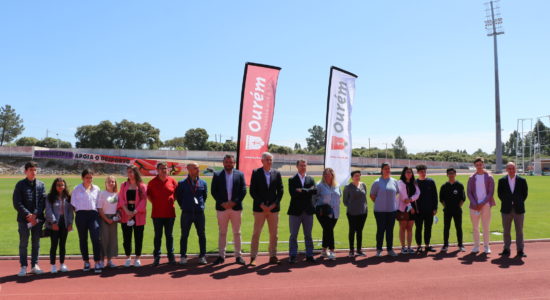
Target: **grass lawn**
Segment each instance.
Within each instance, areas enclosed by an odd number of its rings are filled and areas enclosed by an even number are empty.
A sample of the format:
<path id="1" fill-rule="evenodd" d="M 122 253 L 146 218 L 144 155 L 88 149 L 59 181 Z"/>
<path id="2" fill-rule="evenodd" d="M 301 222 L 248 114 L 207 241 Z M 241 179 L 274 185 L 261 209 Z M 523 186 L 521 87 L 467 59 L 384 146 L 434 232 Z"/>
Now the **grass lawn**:
<path id="1" fill-rule="evenodd" d="M 524 227 L 525 239 L 550 238 L 550 228 L 547 215 L 550 210 L 546 202 L 550 196 L 547 187 L 550 183 L 550 177 L 527 177 L 529 188 L 529 196 L 526 206 L 527 210 Z M 12 205 L 12 195 L 14 186 L 20 178 L 0 178 L 0 255 L 18 255 L 18 237 L 16 217 L 16 212 Z M 207 200 L 206 217 L 207 252 L 217 252 L 218 231 L 214 201 L 211 197 Z M 288 240 L 289 236 L 287 210 L 290 198 L 287 188 L 288 179 L 284 178 L 285 192 L 282 202 L 279 225 L 279 251 L 288 250 Z M 242 235 L 243 242 L 250 242 L 253 227 L 252 200 L 248 194 L 243 204 Z M 363 247 L 374 247 L 376 226 L 373 211 L 373 203 L 369 200 L 369 212 L 363 235 Z M 335 228 L 336 248 L 348 248 L 347 234 L 348 230 L 348 222 L 343 212 Z M 143 253 L 152 253 L 153 247 L 153 226 L 149 217 L 145 229 Z M 433 244 L 443 243 L 443 213 L 441 209 L 437 213 L 440 222 L 433 225 L 432 240 Z M 500 212 L 500 201 L 496 198 L 497 206 L 492 208 L 491 232 L 502 232 Z M 472 229 L 468 209 L 464 209 L 463 216 L 463 226 L 465 242 L 472 242 Z M 69 235 L 67 243 L 67 254 L 79 254 L 77 233 L 73 231 Z M 198 253 L 198 240 L 195 232 L 192 228 L 189 241 L 188 253 Z M 179 241 L 180 235 L 179 218 L 179 212 L 174 230 L 176 254 L 179 252 Z M 321 240 L 322 230 L 320 225 L 316 220 L 313 229 L 313 240 Z M 49 238 L 43 238 L 41 242 L 40 254 L 45 254 L 49 253 L 50 242 Z M 80 183 L 80 178 L 76 177 L 65 178 L 71 188 Z M 363 180 L 369 188 L 377 176 L 362 176 Z M 446 176 L 433 176 L 438 188 L 446 181 Z M 104 189 L 104 177 L 95 177 L 94 183 Z M 398 227 L 396 223 L 394 238 L 394 246 L 399 246 Z M 266 224 L 260 241 L 268 241 L 268 232 Z M 451 228 L 451 243 L 457 242 L 453 224 Z M 122 234 L 119 229 L 119 252 L 123 254 L 122 241 Z M 53 177 L 43 179 L 48 189 L 53 181 Z M 491 240 L 502 240 L 502 235 L 492 234 Z M 457 176 L 464 185 L 468 181 L 466 176 Z M 250 244 L 243 244 L 243 251 L 249 252 Z M 267 251 L 267 244 L 261 244 L 260 251 Z M 210 185 L 211 177 L 204 178 Z M 320 249 L 320 243 L 315 242 L 315 247 Z M 232 240 L 231 229 L 227 239 Z M 119 184 L 125 179 L 119 176 Z M 148 214 L 152 211 L 148 203 Z M 232 246 L 228 246 L 228 251 L 232 251 Z M 164 240 L 162 252 L 165 253 Z M 342 203 L 342 212 L 346 211 Z M 304 239 L 300 233 L 299 240 Z M 301 250 L 304 244 L 299 244 Z"/>

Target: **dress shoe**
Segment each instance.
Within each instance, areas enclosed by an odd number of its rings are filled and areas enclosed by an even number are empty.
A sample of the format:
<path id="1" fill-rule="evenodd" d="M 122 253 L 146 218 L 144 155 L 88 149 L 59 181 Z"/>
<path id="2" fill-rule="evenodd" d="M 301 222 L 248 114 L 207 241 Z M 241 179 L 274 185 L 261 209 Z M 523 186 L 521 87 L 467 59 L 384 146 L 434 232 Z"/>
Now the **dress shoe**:
<path id="1" fill-rule="evenodd" d="M 246 264 L 243 258 L 241 257 L 236 257 L 235 261 L 237 264 L 244 265 Z"/>
<path id="2" fill-rule="evenodd" d="M 223 257 L 219 256 L 218 256 L 214 262 L 212 264 L 214 265 L 223 264 L 225 261 Z"/>
<path id="3" fill-rule="evenodd" d="M 500 253 L 498 254 L 501 256 L 508 256 L 510 255 L 510 251 L 509 249 L 505 249 Z"/>
<path id="4" fill-rule="evenodd" d="M 276 256 L 272 256 L 271 258 L 270 256 L 269 263 L 272 264 L 278 264 L 278 262 L 279 262 L 277 257 Z"/>
<path id="5" fill-rule="evenodd" d="M 289 261 L 290 264 L 295 264 L 297 261 L 296 256 L 290 256 Z"/>
<path id="6" fill-rule="evenodd" d="M 525 258 L 528 256 L 522 251 L 518 251 L 516 257 L 519 258 Z"/>

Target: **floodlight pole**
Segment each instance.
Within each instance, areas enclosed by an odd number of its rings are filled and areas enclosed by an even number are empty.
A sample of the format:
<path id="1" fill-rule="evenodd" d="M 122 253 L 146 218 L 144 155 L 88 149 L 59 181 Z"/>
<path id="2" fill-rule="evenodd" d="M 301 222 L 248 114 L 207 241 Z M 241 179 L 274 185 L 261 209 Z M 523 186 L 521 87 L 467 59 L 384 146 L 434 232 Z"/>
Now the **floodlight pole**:
<path id="1" fill-rule="evenodd" d="M 492 28 L 492 32 L 487 35 L 493 37 L 494 49 L 495 88 L 495 100 L 496 134 L 496 162 L 495 173 L 502 173 L 502 150 L 501 129 L 500 106 L 499 78 L 498 66 L 497 35 L 505 33 L 503 32 L 497 32 L 497 28 L 495 20 L 494 6 L 493 3 L 495 1 L 490 1 L 491 17 Z"/>

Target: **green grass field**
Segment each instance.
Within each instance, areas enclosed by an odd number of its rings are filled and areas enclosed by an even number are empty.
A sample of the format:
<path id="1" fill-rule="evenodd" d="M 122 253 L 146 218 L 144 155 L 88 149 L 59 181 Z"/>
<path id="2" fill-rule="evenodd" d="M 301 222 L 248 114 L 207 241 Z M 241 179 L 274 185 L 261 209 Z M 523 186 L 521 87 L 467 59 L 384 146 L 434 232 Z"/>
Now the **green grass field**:
<path id="1" fill-rule="evenodd" d="M 527 211 L 525 220 L 524 231 L 525 239 L 550 238 L 550 229 L 548 218 L 549 208 L 547 204 L 550 195 L 548 188 L 550 177 L 528 177 L 529 191 L 529 197 L 525 207 Z M 0 185 L 0 255 L 18 255 L 18 238 L 16 216 L 16 212 L 12 205 L 12 195 L 15 184 L 21 178 L 0 178 Z M 218 230 L 214 202 L 211 197 L 207 201 L 206 216 L 207 252 L 217 252 Z M 282 208 L 279 221 L 279 251 L 287 251 L 289 236 L 287 210 L 290 198 L 287 189 L 288 180 L 284 177 L 285 193 L 281 204 Z M 243 205 L 242 238 L 243 242 L 250 242 L 253 226 L 253 219 L 251 207 L 252 199 L 247 195 Z M 373 203 L 369 200 L 369 212 L 363 235 L 363 247 L 374 247 L 376 227 L 373 212 Z M 347 218 L 342 214 L 335 228 L 336 248 L 348 248 L 347 234 L 348 230 Z M 149 217 L 145 228 L 144 245 L 143 249 L 144 253 L 152 253 L 153 247 L 153 226 Z M 440 222 L 433 225 L 432 244 L 443 243 L 443 213 L 440 208 L 438 215 Z M 502 232 L 499 200 L 496 198 L 497 206 L 492 208 L 491 232 Z M 472 229 L 468 209 L 464 209 L 463 224 L 465 242 L 472 242 Z M 77 233 L 74 231 L 69 234 L 67 245 L 68 254 L 79 254 Z M 189 240 L 189 253 L 198 253 L 198 240 L 193 228 Z M 180 234 L 178 214 L 174 231 L 176 253 L 179 253 L 179 242 Z M 313 229 L 313 239 L 321 240 L 322 230 L 320 225 L 316 220 Z M 49 253 L 50 242 L 49 238 L 43 238 L 41 242 L 41 254 Z M 377 176 L 363 176 L 363 180 L 369 188 Z M 439 188 L 446 180 L 446 176 L 433 176 Z M 68 184 L 73 187 L 80 183 L 80 178 L 67 178 Z M 95 177 L 94 182 L 103 189 L 104 177 Z M 399 247 L 398 226 L 395 226 L 394 245 Z M 260 241 L 268 241 L 268 233 L 266 225 Z M 456 236 L 453 225 L 451 229 L 451 243 L 456 242 Z M 121 232 L 119 229 L 119 252 L 123 253 Z M 43 179 L 48 189 L 52 183 L 53 178 Z M 491 240 L 502 240 L 502 235 L 492 234 Z M 468 181 L 466 176 L 459 176 L 459 180 L 464 184 Z M 243 244 L 243 251 L 248 252 L 250 248 L 248 244 Z M 260 251 L 267 251 L 267 244 L 261 244 Z M 232 241 L 232 235 L 229 230 L 228 239 Z M 204 178 L 210 185 L 211 177 Z M 125 179 L 121 177 L 118 178 L 119 184 Z M 320 244 L 316 243 L 315 248 L 320 248 Z M 232 251 L 232 246 L 228 246 L 228 251 Z M 164 240 L 162 252 L 165 253 Z M 150 204 L 148 204 L 148 213 L 150 213 Z M 300 233 L 299 240 L 304 239 Z M 299 244 L 301 250 L 304 244 Z M 342 205 L 343 213 L 346 210 Z"/>

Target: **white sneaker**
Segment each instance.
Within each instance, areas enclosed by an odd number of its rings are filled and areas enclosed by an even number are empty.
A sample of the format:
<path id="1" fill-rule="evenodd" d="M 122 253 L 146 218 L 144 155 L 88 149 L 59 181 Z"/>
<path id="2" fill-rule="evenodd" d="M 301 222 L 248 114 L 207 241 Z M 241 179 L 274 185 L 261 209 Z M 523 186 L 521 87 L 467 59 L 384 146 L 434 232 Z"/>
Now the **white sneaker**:
<path id="1" fill-rule="evenodd" d="M 31 273 L 37 274 L 38 275 L 43 273 L 43 272 L 38 265 L 36 265 L 31 269 Z"/>
<path id="2" fill-rule="evenodd" d="M 388 252 L 388 256 L 389 255 L 393 257 L 396 257 L 397 255 L 397 253 L 392 250 L 389 250 Z"/>
<path id="3" fill-rule="evenodd" d="M 107 264 L 107 267 L 112 268 L 116 268 L 116 266 L 110 259 Z"/>
<path id="4" fill-rule="evenodd" d="M 328 259 L 331 260 L 335 260 L 336 258 L 335 254 L 333 253 L 335 252 L 329 251 L 328 255 Z"/>
<path id="5" fill-rule="evenodd" d="M 328 256 L 328 251 L 326 250 L 322 250 L 321 253 L 321 257 L 323 258 L 327 258 Z"/>
<path id="6" fill-rule="evenodd" d="M 98 267 L 101 269 L 105 268 L 104 267 L 104 265 L 103 261 L 101 261 L 97 263 Z"/>
<path id="7" fill-rule="evenodd" d="M 206 257 L 203 256 L 199 258 L 199 262 L 198 263 L 202 265 L 206 265 L 207 263 Z"/>
<path id="8" fill-rule="evenodd" d="M 182 265 L 186 265 L 187 263 L 187 258 L 185 257 L 181 257 L 180 260 L 179 264 Z"/>
<path id="9" fill-rule="evenodd" d="M 65 264 L 61 264 L 60 269 L 61 272 L 68 272 L 69 270 Z"/>
<path id="10" fill-rule="evenodd" d="M 125 267 L 130 267 L 131 265 L 131 258 L 127 258 L 129 259 L 126 259 L 124 266 Z"/>
<path id="11" fill-rule="evenodd" d="M 18 274 L 17 275 L 17 276 L 22 277 L 27 275 L 27 267 L 25 266 L 26 267 L 21 267 L 21 268 Z"/>
<path id="12" fill-rule="evenodd" d="M 381 250 L 377 250 L 376 253 L 376 257 L 381 257 L 382 250 L 381 252 Z"/>
<path id="13" fill-rule="evenodd" d="M 134 267 L 140 267 L 142 266 L 141 263 L 140 259 L 135 259 L 134 263 Z"/>
<path id="14" fill-rule="evenodd" d="M 486 254 L 491 254 L 492 252 L 490 248 L 491 247 L 486 247 L 485 246 L 484 251 Z"/>
<path id="15" fill-rule="evenodd" d="M 459 248 L 460 252 L 465 252 L 466 251 L 465 247 L 461 247 Z"/>
<path id="16" fill-rule="evenodd" d="M 51 273 L 53 274 L 57 273 L 57 269 L 55 264 L 53 265 L 51 265 Z"/>
<path id="17" fill-rule="evenodd" d="M 479 246 L 475 246 L 473 247 L 471 252 L 474 253 L 478 253 L 479 251 Z"/>

